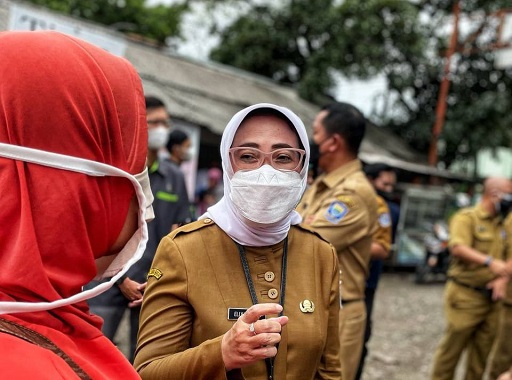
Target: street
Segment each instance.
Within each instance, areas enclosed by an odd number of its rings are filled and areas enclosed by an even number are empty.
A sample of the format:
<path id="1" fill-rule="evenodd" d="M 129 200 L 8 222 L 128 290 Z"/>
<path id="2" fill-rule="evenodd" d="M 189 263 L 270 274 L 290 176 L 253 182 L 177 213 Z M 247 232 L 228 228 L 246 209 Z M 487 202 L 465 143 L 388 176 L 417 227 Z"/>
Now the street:
<path id="1" fill-rule="evenodd" d="M 369 354 L 366 363 L 363 380 L 387 379 L 392 380 L 425 380 L 429 378 L 435 349 L 441 338 L 444 324 L 443 313 L 443 295 L 444 283 L 436 283 L 420 285 L 415 284 L 410 273 L 384 273 L 380 280 L 374 307 L 373 323 L 373 332 L 369 348 Z"/>

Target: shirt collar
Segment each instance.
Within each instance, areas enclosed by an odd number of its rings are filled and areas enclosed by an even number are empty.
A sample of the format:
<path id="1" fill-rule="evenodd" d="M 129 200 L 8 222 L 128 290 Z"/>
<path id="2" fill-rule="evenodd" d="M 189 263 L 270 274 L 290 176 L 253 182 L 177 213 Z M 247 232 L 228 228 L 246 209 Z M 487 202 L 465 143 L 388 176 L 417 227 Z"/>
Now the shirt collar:
<path id="1" fill-rule="evenodd" d="M 322 176 L 320 179 L 328 188 L 332 188 L 345 180 L 349 176 L 353 174 L 362 170 L 362 164 L 359 159 L 355 159 L 343 165 L 329 173 Z"/>

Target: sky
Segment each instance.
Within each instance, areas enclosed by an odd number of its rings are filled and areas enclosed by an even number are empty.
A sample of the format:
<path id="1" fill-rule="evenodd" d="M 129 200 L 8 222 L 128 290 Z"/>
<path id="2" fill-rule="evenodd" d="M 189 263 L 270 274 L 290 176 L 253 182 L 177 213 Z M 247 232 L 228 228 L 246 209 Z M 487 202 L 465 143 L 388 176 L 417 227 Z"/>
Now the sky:
<path id="1" fill-rule="evenodd" d="M 192 12 L 186 14 L 183 20 L 182 30 L 185 40 L 172 40 L 173 44 L 176 48 L 176 53 L 188 57 L 199 60 L 208 60 L 209 51 L 220 43 L 219 37 L 209 34 L 209 28 L 212 24 L 212 18 L 222 26 L 226 26 L 240 14 L 240 9 L 226 6 L 219 7 L 213 14 L 207 10 L 204 4 L 194 2 L 192 5 Z M 337 84 L 334 95 L 338 101 L 342 101 L 349 102 L 359 108 L 366 116 L 370 116 L 374 107 L 378 108 L 381 104 L 378 100 L 379 96 L 385 92 L 386 88 L 386 79 L 382 76 L 378 76 L 370 80 L 349 80 L 337 74 L 336 79 Z M 174 3 L 180 0 L 147 0 L 146 4 L 151 5 L 155 5 L 159 3 L 168 4 Z"/>

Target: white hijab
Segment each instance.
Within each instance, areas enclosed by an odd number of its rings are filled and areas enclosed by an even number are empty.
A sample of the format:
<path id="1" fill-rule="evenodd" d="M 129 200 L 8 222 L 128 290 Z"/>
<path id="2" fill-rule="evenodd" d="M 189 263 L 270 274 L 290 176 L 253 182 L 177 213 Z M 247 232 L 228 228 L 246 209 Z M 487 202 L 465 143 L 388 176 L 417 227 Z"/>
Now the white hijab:
<path id="1" fill-rule="evenodd" d="M 209 208 L 199 219 L 210 218 L 225 232 L 234 240 L 240 244 L 247 246 L 266 246 L 275 244 L 283 240 L 287 235 L 291 225 L 299 224 L 302 220 L 301 216 L 293 209 L 283 220 L 270 224 L 259 224 L 245 219 L 238 213 L 231 200 L 231 179 L 234 174 L 230 161 L 229 152 L 235 135 L 241 123 L 252 110 L 270 108 L 278 111 L 284 115 L 294 126 L 306 153 L 304 164 L 300 172 L 302 179 L 302 192 L 306 187 L 310 151 L 307 134 L 304 125 L 298 116 L 289 109 L 268 103 L 259 103 L 246 108 L 235 114 L 227 125 L 223 133 L 220 148 L 223 172 L 224 196 L 214 205 Z"/>

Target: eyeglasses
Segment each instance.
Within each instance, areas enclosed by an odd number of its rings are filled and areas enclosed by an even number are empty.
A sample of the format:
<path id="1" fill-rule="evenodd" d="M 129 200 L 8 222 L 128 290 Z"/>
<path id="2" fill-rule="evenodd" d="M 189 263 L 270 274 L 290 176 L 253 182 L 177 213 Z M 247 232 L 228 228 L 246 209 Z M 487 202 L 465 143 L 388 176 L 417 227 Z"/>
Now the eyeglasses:
<path id="1" fill-rule="evenodd" d="M 162 125 L 166 127 L 170 127 L 171 125 L 171 120 L 169 119 L 150 119 L 152 120 L 147 120 L 147 122 L 148 126 L 157 127 L 155 126 Z"/>
<path id="2" fill-rule="evenodd" d="M 269 156 L 271 165 L 274 169 L 286 171 L 295 171 L 302 163 L 305 155 L 305 151 L 301 149 L 291 148 L 281 148 L 268 153 L 263 152 L 257 148 L 249 147 L 236 147 L 229 150 L 233 165 L 237 170 L 252 170 L 257 169 L 262 166 L 267 156 Z"/>

